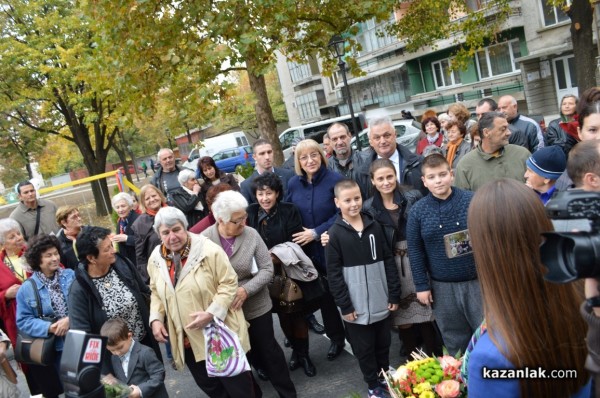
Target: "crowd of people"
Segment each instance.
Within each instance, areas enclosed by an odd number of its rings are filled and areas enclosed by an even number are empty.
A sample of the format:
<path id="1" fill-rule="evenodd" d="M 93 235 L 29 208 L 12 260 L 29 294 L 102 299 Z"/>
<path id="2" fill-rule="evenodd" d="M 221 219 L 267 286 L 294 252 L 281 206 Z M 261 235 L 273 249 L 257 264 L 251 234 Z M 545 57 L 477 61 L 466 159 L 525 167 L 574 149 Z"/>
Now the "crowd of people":
<path id="1" fill-rule="evenodd" d="M 38 198 L 34 186 L 28 180 L 17 185 L 20 203 L 8 219 L 0 219 L 0 321 L 0 361 L 4 362 L 5 341 L 15 346 L 18 330 L 36 338 L 55 334 L 56 361 L 48 366 L 20 364 L 31 393 L 55 398 L 64 391 L 57 373 L 67 331 L 73 329 L 104 335 L 109 340 L 102 373 L 131 386 L 131 397 L 166 397 L 164 363 L 178 370 L 187 367 L 197 385 L 210 397 L 259 397 L 263 395 L 254 375 L 270 382 L 280 398 L 299 396 L 289 372 L 302 368 L 308 378 L 319 374 L 309 354 L 309 328 L 322 330 L 331 341 L 326 358 L 333 362 L 349 343 L 358 362 L 370 398 L 386 397 L 387 387 L 380 370 L 388 370 L 392 335 L 399 336 L 405 361 L 418 348 L 430 355 L 465 353 L 463 375 L 470 396 L 503 397 L 591 397 L 592 377 L 586 369 L 586 320 L 596 334 L 600 307 L 592 304 L 579 307 L 584 293 L 576 284 L 558 285 L 545 281 L 539 250 L 541 233 L 554 229 L 543 207 L 559 191 L 571 188 L 600 192 L 600 88 L 592 88 L 578 98 L 568 95 L 561 101 L 560 118 L 551 122 L 545 135 L 536 122 L 520 114 L 514 97 L 484 98 L 476 106 L 476 122 L 462 103 L 453 104 L 443 116 L 430 111 L 423 114 L 421 137 L 414 152 L 396 142 L 396 132 L 389 117 L 369 120 L 369 148 L 361 152 L 350 148 L 351 134 L 346 124 L 332 124 L 322 145 L 311 139 L 296 140 L 290 166 L 274 167 L 272 144 L 262 138 L 253 143 L 254 173 L 239 184 L 235 176 L 221 172 L 211 157 L 199 158 L 197 170 L 180 169 L 170 149 L 158 151 L 159 168 L 137 197 L 122 192 L 111 198 L 117 220 L 114 231 L 96 226 L 84 226 L 76 206 L 56 207 L 51 201 Z M 236 334 L 253 369 L 230 377 L 212 377 L 207 373 L 204 328 L 217 318 Z M 492 380 L 482 377 L 482 368 L 518 369 L 539 366 L 545 369 L 576 369 L 577 378 Z M 275 275 L 288 275 L 302 293 L 302 299 L 293 303 L 275 299 L 269 290 Z M 287 360 L 274 331 L 273 312 L 293 353 Z M 595 338 L 589 342 L 588 370 L 600 369 Z M 592 279 L 584 292 L 589 299 L 600 295 Z M 2 364 L 0 384 L 14 379 Z M 313 313 L 319 309 L 324 324 L 320 326 Z M 160 344 L 165 344 L 166 359 L 161 356 Z"/>

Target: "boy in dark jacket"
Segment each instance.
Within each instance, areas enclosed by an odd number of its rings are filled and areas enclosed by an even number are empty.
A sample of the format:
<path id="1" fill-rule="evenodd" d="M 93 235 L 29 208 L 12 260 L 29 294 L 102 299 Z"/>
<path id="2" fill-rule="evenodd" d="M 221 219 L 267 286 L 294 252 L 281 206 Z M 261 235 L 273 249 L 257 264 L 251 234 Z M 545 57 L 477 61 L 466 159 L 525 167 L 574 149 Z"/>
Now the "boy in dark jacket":
<path id="1" fill-rule="evenodd" d="M 384 397 L 385 384 L 378 380 L 378 371 L 389 369 L 389 349 L 391 342 L 389 312 L 397 309 L 400 297 L 400 283 L 391 248 L 387 245 L 383 229 L 369 214 L 361 213 L 362 203 L 361 192 L 357 182 L 350 180 L 342 180 L 335 185 L 335 205 L 342 211 L 329 231 L 329 242 L 326 248 L 327 269 L 330 291 L 340 309 L 346 325 L 346 333 L 369 389 L 369 397 Z"/>

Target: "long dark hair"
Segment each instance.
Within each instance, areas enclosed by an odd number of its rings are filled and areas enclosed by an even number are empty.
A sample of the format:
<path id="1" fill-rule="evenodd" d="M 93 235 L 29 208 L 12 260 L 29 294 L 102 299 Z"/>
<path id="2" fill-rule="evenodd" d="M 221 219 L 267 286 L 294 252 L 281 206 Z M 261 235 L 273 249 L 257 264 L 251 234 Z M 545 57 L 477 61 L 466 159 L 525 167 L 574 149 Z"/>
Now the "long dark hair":
<path id="1" fill-rule="evenodd" d="M 214 178 L 215 180 L 220 178 L 221 171 L 220 170 L 217 166 L 213 158 L 209 156 L 203 156 L 198 162 L 198 169 L 201 176 L 204 181 L 209 182 L 214 180 L 212 180 L 208 179 L 204 173 L 203 168 L 203 166 L 209 166 L 215 169 L 215 176 Z"/>
<path id="2" fill-rule="evenodd" d="M 520 380 L 521 397 L 570 397 L 588 382 L 588 375 L 584 368 L 587 352 L 585 344 L 586 325 L 579 313 L 579 303 L 583 300 L 573 284 L 556 284 L 545 281 L 544 275 L 547 271 L 541 262 L 539 248 L 542 238 L 540 233 L 553 230 L 552 224 L 547 217 L 542 203 L 534 192 L 523 184 L 511 179 L 501 179 L 491 182 L 478 189 L 471 203 L 468 214 L 468 226 L 484 303 L 484 309 L 490 337 L 497 348 L 517 368 L 540 366 L 545 369 L 576 369 L 577 379 L 564 379 Z"/>

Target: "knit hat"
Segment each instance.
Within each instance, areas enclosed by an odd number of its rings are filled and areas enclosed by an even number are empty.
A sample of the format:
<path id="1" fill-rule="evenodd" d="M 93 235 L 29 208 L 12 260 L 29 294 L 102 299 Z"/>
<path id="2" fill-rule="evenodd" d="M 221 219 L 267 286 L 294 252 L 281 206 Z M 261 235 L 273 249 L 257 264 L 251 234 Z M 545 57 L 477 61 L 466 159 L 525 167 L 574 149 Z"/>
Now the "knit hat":
<path id="1" fill-rule="evenodd" d="M 537 174 L 547 179 L 556 180 L 562 175 L 566 168 L 567 160 L 563 150 L 558 146 L 548 146 L 550 147 L 545 147 L 538 150 L 527 159 L 526 164 L 528 168 Z"/>

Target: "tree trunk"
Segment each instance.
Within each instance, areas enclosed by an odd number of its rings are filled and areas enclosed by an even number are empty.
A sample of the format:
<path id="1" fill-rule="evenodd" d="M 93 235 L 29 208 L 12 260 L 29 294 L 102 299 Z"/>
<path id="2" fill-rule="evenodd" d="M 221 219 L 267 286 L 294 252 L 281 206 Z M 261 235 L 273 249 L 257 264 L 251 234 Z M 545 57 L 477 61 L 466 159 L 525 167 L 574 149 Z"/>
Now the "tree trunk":
<path id="1" fill-rule="evenodd" d="M 586 90 L 596 85 L 595 73 L 596 67 L 596 63 L 594 55 L 595 49 L 593 42 L 593 18 L 594 10 L 591 5 L 589 0 L 573 0 L 568 14 L 571 19 L 571 32 L 575 62 L 576 75 L 578 88 L 580 96 Z"/>
<path id="2" fill-rule="evenodd" d="M 262 137 L 270 141 L 272 145 L 275 165 L 280 165 L 284 162 L 283 154 L 277 132 L 277 128 L 269 101 L 265 82 L 264 75 L 255 73 L 255 69 L 256 61 L 250 57 L 246 58 L 247 71 L 249 78 L 250 87 L 256 98 L 254 105 L 258 127 Z"/>
<path id="3" fill-rule="evenodd" d="M 133 180 L 129 171 L 127 164 L 126 156 L 124 148 L 121 147 L 115 143 L 114 148 L 123 166 L 124 170 L 125 177 L 131 182 L 133 182 Z M 121 145 L 125 146 L 123 145 L 121 140 Z"/>

